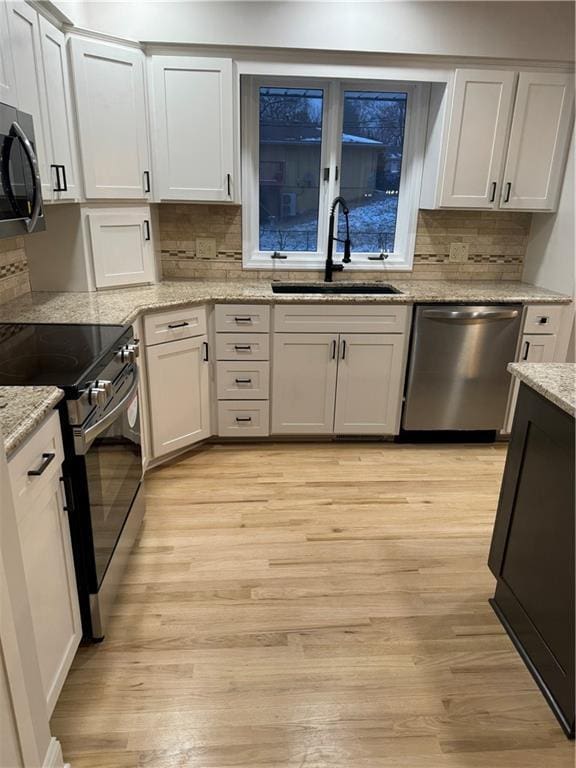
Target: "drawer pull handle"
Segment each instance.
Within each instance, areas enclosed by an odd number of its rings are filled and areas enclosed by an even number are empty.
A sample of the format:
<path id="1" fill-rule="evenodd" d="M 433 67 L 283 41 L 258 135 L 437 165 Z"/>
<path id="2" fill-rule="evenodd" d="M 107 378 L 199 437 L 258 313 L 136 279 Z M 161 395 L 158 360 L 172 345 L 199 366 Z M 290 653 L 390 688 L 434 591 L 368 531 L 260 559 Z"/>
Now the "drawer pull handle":
<path id="1" fill-rule="evenodd" d="M 168 328 L 173 329 L 185 327 L 189 325 L 189 321 L 183 321 L 181 322 L 168 324 Z"/>
<path id="2" fill-rule="evenodd" d="M 252 347 L 250 346 L 252 345 L 234 345 L 234 349 L 237 351 L 250 351 Z"/>
<path id="3" fill-rule="evenodd" d="M 209 347 L 208 342 L 204 341 L 203 343 L 202 341 L 203 351 L 203 361 L 208 363 L 209 359 Z"/>
<path id="4" fill-rule="evenodd" d="M 250 422 L 252 421 L 252 417 L 249 416 L 245 417 L 236 416 L 236 422 Z"/>
<path id="5" fill-rule="evenodd" d="M 546 316 L 542 316 L 538 318 L 538 324 L 543 325 L 543 324 L 547 324 L 549 318 Z"/>
<path id="6" fill-rule="evenodd" d="M 237 384 L 250 384 L 252 383 L 252 379 L 250 378 L 243 379 L 237 378 L 235 380 L 236 385 Z"/>
<path id="7" fill-rule="evenodd" d="M 42 455 L 43 461 L 37 469 L 27 471 L 27 475 L 31 477 L 37 477 L 42 475 L 53 460 L 54 460 L 56 453 L 43 453 Z"/>
<path id="8" fill-rule="evenodd" d="M 236 323 L 251 323 L 252 321 L 252 317 L 250 316 L 245 316 L 247 317 L 241 316 L 242 317 L 237 316 L 234 318 Z"/>

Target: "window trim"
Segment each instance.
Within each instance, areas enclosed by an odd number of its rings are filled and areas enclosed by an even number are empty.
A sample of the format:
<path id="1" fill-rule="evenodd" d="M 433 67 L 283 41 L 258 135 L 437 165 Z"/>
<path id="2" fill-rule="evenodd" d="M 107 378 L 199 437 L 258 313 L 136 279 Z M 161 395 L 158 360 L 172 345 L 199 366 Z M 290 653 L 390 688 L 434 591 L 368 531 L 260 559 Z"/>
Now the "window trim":
<path id="1" fill-rule="evenodd" d="M 242 124 L 241 144 L 242 170 L 242 197 L 243 267 L 247 269 L 290 270 L 318 270 L 323 268 L 326 256 L 329 204 L 339 192 L 339 182 L 335 181 L 334 167 L 340 167 L 343 97 L 346 90 L 363 91 L 405 91 L 408 95 L 399 198 L 403 203 L 398 210 L 396 249 L 386 260 L 374 260 L 375 253 L 352 252 L 352 263 L 349 268 L 354 270 L 405 271 L 412 270 L 423 165 L 430 87 L 428 83 L 381 80 L 329 79 L 272 76 L 268 77 L 243 77 L 241 90 Z M 285 259 L 271 259 L 271 251 L 259 251 L 259 88 L 266 87 L 306 87 L 324 90 L 323 125 L 321 155 L 321 168 L 330 167 L 329 181 L 320 181 L 319 204 L 318 246 L 316 251 L 284 251 Z"/>

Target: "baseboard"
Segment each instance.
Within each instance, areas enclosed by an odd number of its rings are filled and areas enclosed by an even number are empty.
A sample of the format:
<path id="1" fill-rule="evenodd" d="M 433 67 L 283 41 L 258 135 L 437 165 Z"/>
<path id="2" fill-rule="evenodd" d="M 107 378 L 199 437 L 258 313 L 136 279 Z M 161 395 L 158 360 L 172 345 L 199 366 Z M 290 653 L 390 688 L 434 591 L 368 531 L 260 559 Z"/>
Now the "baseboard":
<path id="1" fill-rule="evenodd" d="M 64 764 L 62 751 L 60 743 L 55 737 L 52 737 L 41 768 L 70 768 L 68 764 Z"/>

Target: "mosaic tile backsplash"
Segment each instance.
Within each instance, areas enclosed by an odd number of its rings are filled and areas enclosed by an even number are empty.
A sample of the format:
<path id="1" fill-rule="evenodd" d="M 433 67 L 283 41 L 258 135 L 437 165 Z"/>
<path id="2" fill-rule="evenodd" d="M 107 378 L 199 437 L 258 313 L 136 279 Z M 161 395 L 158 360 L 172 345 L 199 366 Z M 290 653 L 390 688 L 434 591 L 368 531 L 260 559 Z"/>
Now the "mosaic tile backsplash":
<path id="1" fill-rule="evenodd" d="M 385 276 L 389 279 L 415 279 L 510 280 L 521 279 L 525 252 L 531 223 L 531 214 L 499 211 L 494 212 L 458 211 L 419 211 L 413 272 L 398 272 L 385 269 L 367 272 L 349 268 L 336 279 L 380 280 Z M 224 205 L 194 205 L 164 204 L 159 206 L 159 225 L 162 269 L 164 278 L 265 279 L 307 280 L 320 275 L 317 271 L 304 271 L 242 270 L 242 255 L 241 207 Z M 211 238 L 215 240 L 215 255 L 202 256 L 196 252 L 196 238 Z M 464 246 L 464 257 L 450 252 L 455 244 Z"/>
<path id="2" fill-rule="evenodd" d="M 23 236 L 14 238 L 0 239 L 0 304 L 16 298 L 31 291 Z"/>

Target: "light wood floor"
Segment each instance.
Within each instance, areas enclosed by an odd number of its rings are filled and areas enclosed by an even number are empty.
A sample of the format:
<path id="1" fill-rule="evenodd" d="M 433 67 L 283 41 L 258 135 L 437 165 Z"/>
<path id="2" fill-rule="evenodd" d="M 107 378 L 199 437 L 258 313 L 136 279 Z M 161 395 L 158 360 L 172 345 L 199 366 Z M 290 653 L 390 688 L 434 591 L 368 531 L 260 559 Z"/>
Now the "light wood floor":
<path id="1" fill-rule="evenodd" d="M 80 649 L 51 723 L 73 768 L 462 768 L 570 768 L 575 754 L 486 602 L 494 586 L 486 561 L 505 453 L 505 446 L 407 446 L 350 443 L 212 447 L 151 473 L 147 480 L 148 509 L 143 534 L 131 561 L 104 645 Z"/>

